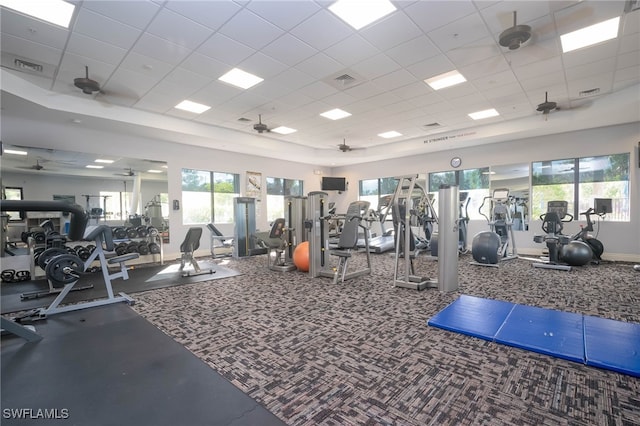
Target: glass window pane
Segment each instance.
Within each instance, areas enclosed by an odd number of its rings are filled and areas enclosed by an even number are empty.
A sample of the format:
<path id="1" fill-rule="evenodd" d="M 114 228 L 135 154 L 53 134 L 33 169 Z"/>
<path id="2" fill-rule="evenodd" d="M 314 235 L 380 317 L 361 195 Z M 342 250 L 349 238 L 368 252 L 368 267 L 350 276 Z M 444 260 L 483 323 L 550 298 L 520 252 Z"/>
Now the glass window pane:
<path id="1" fill-rule="evenodd" d="M 428 192 L 437 193 L 442 185 L 456 185 L 456 175 L 455 171 L 448 171 L 442 172 L 429 173 L 429 188 Z"/>
<path id="2" fill-rule="evenodd" d="M 236 174 L 228 173 L 213 172 L 213 191 L 216 193 L 224 193 L 231 194 L 238 193 L 237 189 L 236 180 Z"/>
<path id="3" fill-rule="evenodd" d="M 629 200 L 629 153 L 595 157 L 579 158 L 580 173 L 579 180 L 579 212 L 583 212 L 590 208 L 595 208 L 595 198 L 612 199 L 612 212 L 607 214 L 607 220 L 618 221 L 630 221 Z M 584 221 L 584 216 L 579 218 Z"/>
<path id="4" fill-rule="evenodd" d="M 182 169 L 182 187 L 183 191 L 190 191 L 211 192 L 211 173 L 208 171 L 203 171 L 188 169 Z"/>
<path id="5" fill-rule="evenodd" d="M 266 177 L 267 191 L 267 195 L 284 195 L 284 181 L 282 178 Z"/>
<path id="6" fill-rule="evenodd" d="M 222 193 L 214 192 L 214 205 L 215 209 L 214 216 L 215 222 L 216 224 L 233 223 L 234 221 L 233 213 L 234 199 L 239 196 L 239 194 L 233 193 Z"/>
<path id="7" fill-rule="evenodd" d="M 285 217 L 284 210 L 284 196 L 280 195 L 267 195 L 267 220 L 270 222 L 274 221 L 275 219 Z"/>
<path id="8" fill-rule="evenodd" d="M 568 202 L 568 212 L 573 214 L 575 205 L 574 194 L 575 168 L 576 159 L 563 159 L 557 160 L 538 162 L 532 162 L 532 185 L 531 206 L 532 218 L 537 219 L 543 214 L 547 212 L 547 205 L 549 201 L 554 201 L 559 200 Z"/>
<path id="9" fill-rule="evenodd" d="M 211 192 L 187 191 L 182 191 L 182 202 L 183 224 L 187 225 L 196 224 L 206 224 L 212 221 L 211 202 Z"/>

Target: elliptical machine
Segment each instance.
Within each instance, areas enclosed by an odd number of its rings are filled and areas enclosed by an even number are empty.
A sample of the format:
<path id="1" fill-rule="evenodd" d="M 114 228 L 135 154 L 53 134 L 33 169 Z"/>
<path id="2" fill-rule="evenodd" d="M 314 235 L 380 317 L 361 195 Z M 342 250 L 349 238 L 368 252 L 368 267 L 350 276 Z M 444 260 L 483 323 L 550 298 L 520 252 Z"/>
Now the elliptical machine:
<path id="1" fill-rule="evenodd" d="M 472 254 L 475 261 L 470 263 L 474 265 L 497 267 L 499 262 L 518 258 L 513 231 L 511 213 L 509 193 L 509 189 L 506 188 L 494 189 L 492 196 L 484 197 L 483 201 L 479 208 L 479 213 L 486 218 L 491 231 L 486 231 L 480 232 L 474 236 L 472 243 Z M 490 214 L 488 217 L 481 211 L 487 200 L 490 200 Z"/>

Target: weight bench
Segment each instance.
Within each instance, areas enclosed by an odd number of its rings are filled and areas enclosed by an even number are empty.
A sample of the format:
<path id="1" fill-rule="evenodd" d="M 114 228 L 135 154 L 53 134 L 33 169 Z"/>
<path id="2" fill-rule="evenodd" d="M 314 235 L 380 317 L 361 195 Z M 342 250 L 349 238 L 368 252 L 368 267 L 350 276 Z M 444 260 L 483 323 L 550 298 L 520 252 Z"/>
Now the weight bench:
<path id="1" fill-rule="evenodd" d="M 182 277 L 186 277 L 207 274 L 212 274 L 216 272 L 212 269 L 204 270 L 200 268 L 194 257 L 195 251 L 199 248 L 201 235 L 202 235 L 202 229 L 198 227 L 191 227 L 188 231 L 183 242 L 180 247 L 181 255 L 181 264 L 179 270 L 182 271 L 188 262 L 193 267 L 193 271 L 186 271 L 182 273 Z"/>
<path id="2" fill-rule="evenodd" d="M 214 259 L 232 256 L 233 253 L 234 241 L 232 236 L 224 236 L 213 223 L 209 223 L 207 226 L 210 232 L 211 240 L 211 254 Z M 216 249 L 225 249 L 225 253 L 216 253 Z"/>
<path id="3" fill-rule="evenodd" d="M 114 296 L 111 280 L 120 278 L 126 281 L 129 277 L 126 262 L 140 257 L 138 253 L 131 253 L 107 258 L 106 252 L 113 252 L 115 248 L 111 229 L 108 225 L 88 226 L 84 234 L 83 240 L 93 242 L 96 247 L 89 257 L 83 262 L 78 256 L 70 254 L 62 254 L 51 258 L 46 265 L 45 272 L 51 286 L 55 288 L 63 288 L 55 299 L 48 307 L 34 310 L 16 319 L 17 320 L 28 320 L 44 319 L 50 315 L 116 303 L 123 302 L 133 305 L 135 301 L 129 296 L 122 292 Z M 79 281 L 81 273 L 87 271 L 95 260 L 99 261 L 107 293 L 107 298 L 63 306 L 58 306 Z M 109 265 L 118 265 L 119 270 L 113 273 L 109 271 Z"/>

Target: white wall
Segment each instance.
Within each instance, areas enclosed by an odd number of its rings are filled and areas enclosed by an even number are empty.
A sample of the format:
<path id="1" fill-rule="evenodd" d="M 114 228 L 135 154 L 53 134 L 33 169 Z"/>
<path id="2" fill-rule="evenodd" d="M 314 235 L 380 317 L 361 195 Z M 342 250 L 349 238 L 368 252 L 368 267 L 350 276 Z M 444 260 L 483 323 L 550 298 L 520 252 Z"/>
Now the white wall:
<path id="1" fill-rule="evenodd" d="M 632 152 L 631 183 L 630 193 L 632 217 L 630 223 L 604 222 L 599 237 L 605 245 L 606 257 L 640 262 L 640 191 L 637 146 L 640 139 L 640 123 L 636 123 L 487 145 L 450 150 L 443 146 L 443 151 L 397 159 L 367 163 L 328 170 L 314 165 L 260 157 L 258 152 L 254 155 L 240 155 L 216 149 L 220 142 L 211 141 L 211 148 L 197 147 L 155 140 L 132 135 L 116 134 L 107 130 L 103 131 L 88 130 L 73 124 L 49 123 L 23 118 L 12 118 L 3 122 L 2 139 L 15 144 L 73 151 L 165 161 L 168 165 L 168 186 L 169 200 L 181 199 L 181 169 L 188 168 L 240 173 L 242 193 L 246 187 L 245 173 L 249 171 L 263 173 L 263 192 L 257 222 L 258 229 L 268 230 L 265 208 L 266 197 L 264 179 L 269 176 L 304 180 L 305 193 L 320 190 L 320 176 L 313 173 L 320 169 L 325 176 L 346 176 L 350 187 L 342 195 L 331 191 L 329 199 L 336 202 L 338 212 L 344 212 L 350 202 L 358 198 L 358 180 L 450 170 L 449 160 L 455 155 L 462 158 L 462 168 L 473 168 L 554 159 Z M 179 255 L 179 248 L 188 227 L 182 225 L 182 211 L 170 211 L 169 223 L 172 236 L 170 245 L 165 248 L 169 256 Z M 540 232 L 540 225 L 533 222 L 528 232 L 516 232 L 516 242 L 520 251 L 538 253 L 543 248 L 533 242 L 533 235 Z M 55 185 L 43 181 L 37 193 L 49 201 L 52 194 L 64 193 Z M 487 228 L 486 224 L 480 221 L 470 223 L 469 236 Z M 566 226 L 567 232 L 577 232 L 579 221 Z M 79 194 L 100 190 L 82 187 Z M 204 253 L 208 248 L 208 242 L 202 240 L 201 247 Z M 231 233 L 232 227 L 225 227 L 222 232 Z M 3 184 L 10 185 L 8 180 Z"/>
<path id="2" fill-rule="evenodd" d="M 630 183 L 631 215 L 631 222 L 603 222 L 598 237 L 605 245 L 605 259 L 627 260 L 640 263 L 640 171 L 638 164 L 638 143 L 640 139 L 640 123 L 629 124 L 582 131 L 565 133 L 536 138 L 523 139 L 489 145 L 437 152 L 423 155 L 337 168 L 332 169 L 333 176 L 346 176 L 350 184 L 349 190 L 339 198 L 338 211 L 345 211 L 348 203 L 358 198 L 358 180 L 398 176 L 416 173 L 426 173 L 451 170 L 450 160 L 454 155 L 462 158 L 461 169 L 503 165 L 514 163 L 529 163 L 535 161 L 603 155 L 627 152 L 631 153 Z M 516 232 L 516 245 L 522 253 L 539 254 L 543 249 L 542 245 L 533 242 L 533 235 L 541 233 L 539 221 L 532 221 L 529 231 Z M 486 221 L 472 221 L 469 226 L 469 236 L 486 229 Z M 576 233 L 583 221 L 575 221 L 565 226 L 565 233 Z"/>

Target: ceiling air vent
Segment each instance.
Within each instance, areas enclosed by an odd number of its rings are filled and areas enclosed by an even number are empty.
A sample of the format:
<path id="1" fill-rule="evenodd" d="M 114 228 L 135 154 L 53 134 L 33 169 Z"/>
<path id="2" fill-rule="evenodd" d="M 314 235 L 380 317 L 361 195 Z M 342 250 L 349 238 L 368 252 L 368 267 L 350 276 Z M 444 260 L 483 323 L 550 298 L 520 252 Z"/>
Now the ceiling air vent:
<path id="1" fill-rule="evenodd" d="M 249 122 L 253 120 L 243 117 L 239 117 L 237 121 L 242 122 Z"/>
<path id="2" fill-rule="evenodd" d="M 427 124 L 425 124 L 424 127 L 431 128 L 438 127 L 442 126 L 439 123 L 435 122 Z"/>
<path id="3" fill-rule="evenodd" d="M 581 91 L 579 93 L 580 98 L 581 97 L 587 97 L 596 95 L 600 92 L 600 88 L 595 88 L 587 90 Z"/>
<path id="4" fill-rule="evenodd" d="M 363 77 L 359 75 L 354 71 L 350 69 L 344 69 L 331 75 L 324 79 L 323 81 L 333 87 L 339 90 L 345 90 L 359 85 L 366 81 Z"/>
<path id="5" fill-rule="evenodd" d="M 27 61 L 20 59 L 16 58 L 15 57 L 14 62 L 15 67 L 25 71 L 42 73 L 43 69 L 42 65 Z"/>

